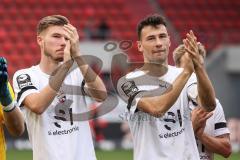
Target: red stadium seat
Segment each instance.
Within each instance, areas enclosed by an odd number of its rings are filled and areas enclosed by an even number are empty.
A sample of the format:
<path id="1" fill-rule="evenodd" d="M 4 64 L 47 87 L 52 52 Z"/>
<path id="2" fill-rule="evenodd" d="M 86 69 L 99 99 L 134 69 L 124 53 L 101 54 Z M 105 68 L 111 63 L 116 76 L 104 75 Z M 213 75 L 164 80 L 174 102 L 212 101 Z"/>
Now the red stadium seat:
<path id="1" fill-rule="evenodd" d="M 12 0 L 1 0 L 1 5 L 5 7 L 6 8 L 12 5 Z"/>
<path id="2" fill-rule="evenodd" d="M 237 30 L 239 30 L 240 22 L 238 22 L 240 18 L 239 9 L 239 5 L 236 5 L 240 1 L 235 0 L 231 1 L 221 0 L 209 0 L 211 1 L 195 0 L 196 1 L 188 0 L 183 1 L 177 0 L 170 0 L 172 1 L 164 0 L 158 0 L 159 6 L 166 15 L 169 20 L 171 21 L 174 26 L 180 33 L 181 37 L 184 37 L 186 32 L 190 29 L 192 29 L 201 35 L 204 33 L 204 36 L 201 37 L 203 43 L 207 45 L 207 49 L 211 49 L 219 44 L 229 42 L 236 42 L 236 41 L 240 42 L 240 39 L 237 40 L 236 36 L 232 34 L 226 34 L 223 36 L 220 34 L 231 32 Z"/>
<path id="3" fill-rule="evenodd" d="M 0 42 L 1 44 L 4 43 L 5 40 L 8 35 L 4 29 L 0 28 Z M 1 51 L 0 50 L 0 52 L 1 52 Z"/>
<path id="4" fill-rule="evenodd" d="M 130 9 L 126 4 L 127 2 L 123 0 L 118 0 L 114 1 L 110 0 L 92 0 L 88 1 L 84 0 L 38 0 L 40 1 L 32 0 L 1 0 L 0 11 L 1 18 L 0 41 L 1 42 L 0 49 L 2 52 L 7 53 L 10 58 L 13 65 L 10 69 L 11 70 L 11 74 L 15 71 L 20 68 L 24 68 L 38 61 L 40 56 L 39 49 L 36 42 L 36 27 L 39 19 L 47 15 L 54 14 L 60 14 L 64 15 L 69 18 L 74 25 L 81 30 L 83 28 L 85 21 L 92 17 L 96 20 L 95 28 L 99 21 L 105 18 L 111 29 L 111 37 L 117 40 L 126 39 L 131 39 L 134 37 L 135 33 L 136 22 L 132 21 L 135 19 L 130 16 L 132 10 L 131 6 Z M 19 62 L 20 56 L 24 59 L 24 62 Z M 80 39 L 83 39 L 83 34 L 79 33 Z"/>

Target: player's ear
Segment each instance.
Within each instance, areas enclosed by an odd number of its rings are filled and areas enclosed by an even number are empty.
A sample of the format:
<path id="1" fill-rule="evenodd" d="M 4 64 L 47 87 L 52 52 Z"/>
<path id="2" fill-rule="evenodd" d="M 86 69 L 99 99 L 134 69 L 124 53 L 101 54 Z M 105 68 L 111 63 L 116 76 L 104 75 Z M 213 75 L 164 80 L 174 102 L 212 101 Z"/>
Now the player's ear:
<path id="1" fill-rule="evenodd" d="M 171 38 L 169 34 L 168 38 L 169 36 L 169 48 L 171 45 Z"/>
<path id="2" fill-rule="evenodd" d="M 139 52 L 143 52 L 141 41 L 137 41 L 138 50 Z"/>
<path id="3" fill-rule="evenodd" d="M 41 50 L 44 50 L 44 39 L 42 35 L 41 34 L 37 36 L 37 42 L 40 47 Z"/>
<path id="4" fill-rule="evenodd" d="M 39 35 L 37 37 L 37 42 L 39 46 L 41 46 L 43 42 L 43 38 Z"/>

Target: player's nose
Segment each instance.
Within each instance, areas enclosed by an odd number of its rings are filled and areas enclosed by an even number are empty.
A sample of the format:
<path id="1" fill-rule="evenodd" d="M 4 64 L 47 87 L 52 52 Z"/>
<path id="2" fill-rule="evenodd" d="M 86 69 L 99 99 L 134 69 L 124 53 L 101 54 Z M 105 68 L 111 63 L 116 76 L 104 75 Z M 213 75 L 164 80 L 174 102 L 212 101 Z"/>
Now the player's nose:
<path id="1" fill-rule="evenodd" d="M 156 40 L 156 47 L 162 47 L 162 42 L 158 37 Z"/>
<path id="2" fill-rule="evenodd" d="M 61 37 L 60 42 L 61 47 L 62 46 L 66 46 L 67 42 L 67 39 L 65 37 Z"/>

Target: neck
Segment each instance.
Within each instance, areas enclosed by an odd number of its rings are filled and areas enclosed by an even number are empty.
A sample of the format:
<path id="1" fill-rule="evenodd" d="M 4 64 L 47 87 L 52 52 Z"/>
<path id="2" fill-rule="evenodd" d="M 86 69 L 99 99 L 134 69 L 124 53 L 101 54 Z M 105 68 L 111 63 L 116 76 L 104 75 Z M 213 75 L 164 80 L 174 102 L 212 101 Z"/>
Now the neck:
<path id="1" fill-rule="evenodd" d="M 146 72 L 148 72 L 146 73 L 152 76 L 159 77 L 160 77 L 167 73 L 168 69 L 168 64 L 166 60 L 165 62 L 161 63 L 148 63 L 150 62 L 146 63 L 146 61 L 141 69 L 142 70 Z"/>
<path id="2" fill-rule="evenodd" d="M 43 55 L 42 54 L 41 59 L 39 65 L 41 70 L 45 73 L 49 75 L 50 75 L 56 70 L 60 63 L 60 62 L 55 61 L 50 57 Z"/>

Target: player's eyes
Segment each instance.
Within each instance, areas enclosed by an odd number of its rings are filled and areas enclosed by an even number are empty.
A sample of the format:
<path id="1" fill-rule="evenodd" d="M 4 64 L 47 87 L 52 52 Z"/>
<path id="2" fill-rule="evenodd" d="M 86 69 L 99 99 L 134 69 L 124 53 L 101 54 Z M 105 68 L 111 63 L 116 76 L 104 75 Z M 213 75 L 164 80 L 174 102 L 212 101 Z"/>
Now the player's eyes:
<path id="1" fill-rule="evenodd" d="M 159 38 L 166 38 L 168 36 L 166 35 L 160 35 Z"/>
<path id="2" fill-rule="evenodd" d="M 156 38 L 152 37 L 148 37 L 150 38 L 147 38 L 147 40 L 154 40 Z"/>
<path id="3" fill-rule="evenodd" d="M 58 35 L 53 35 L 54 38 L 60 38 L 62 36 Z"/>

